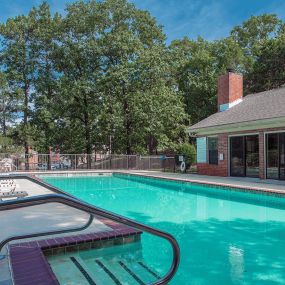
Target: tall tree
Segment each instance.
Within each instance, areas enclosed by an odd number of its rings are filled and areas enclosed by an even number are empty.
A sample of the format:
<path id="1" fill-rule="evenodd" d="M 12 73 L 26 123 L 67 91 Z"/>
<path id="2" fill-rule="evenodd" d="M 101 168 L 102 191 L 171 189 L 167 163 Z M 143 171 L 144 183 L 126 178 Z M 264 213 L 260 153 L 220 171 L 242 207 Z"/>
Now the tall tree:
<path id="1" fill-rule="evenodd" d="M 1 57 L 4 65 L 7 78 L 12 85 L 16 90 L 21 89 L 23 98 L 22 113 L 23 113 L 22 132 L 25 150 L 26 154 L 28 154 L 30 130 L 30 123 L 29 125 L 31 91 L 33 88 L 33 82 L 35 74 L 35 66 L 36 56 L 34 48 L 34 33 L 36 28 L 33 9 L 28 16 L 17 16 L 15 19 L 9 18 L 6 23 L 0 25 L 1 45 Z"/>
<path id="2" fill-rule="evenodd" d="M 5 73 L 1 72 L 0 73 L 0 129 L 3 137 L 7 136 L 7 129 L 15 124 L 16 119 L 19 117 L 20 105 L 20 90 L 14 90 L 9 86 L 9 82 L 7 80 Z"/>
<path id="3" fill-rule="evenodd" d="M 35 63 L 34 93 L 32 93 L 33 109 L 31 113 L 31 123 L 35 130 L 35 133 L 38 138 L 35 143 L 35 147 L 42 152 L 46 152 L 50 146 L 55 146 L 61 140 L 56 129 L 59 125 L 57 123 L 60 117 L 60 114 L 58 106 L 58 84 L 59 75 L 55 65 L 55 53 L 57 45 L 61 36 L 61 32 L 60 27 L 62 23 L 62 19 L 60 15 L 55 13 L 52 17 L 48 3 L 44 2 L 37 8 L 32 9 L 37 23 L 37 28 L 34 33 L 34 48 L 36 56 Z"/>
<path id="4" fill-rule="evenodd" d="M 266 44 L 261 48 L 260 53 L 255 62 L 252 71 L 247 75 L 248 81 L 252 83 L 249 87 L 249 91 L 254 92 L 258 92 L 272 89 L 284 86 L 285 82 L 285 34 L 276 39 L 272 39 L 268 40 Z"/>
<path id="5" fill-rule="evenodd" d="M 167 60 L 167 54 L 165 44 L 164 46 L 165 37 L 160 26 L 157 25 L 155 19 L 151 17 L 148 12 L 139 10 L 124 0 L 118 1 L 105 1 L 105 7 L 111 12 L 108 14 L 113 16 L 109 21 L 109 26 L 102 38 L 106 60 L 106 72 L 104 80 L 106 83 L 104 87 L 107 97 L 107 104 L 112 104 L 108 110 L 113 116 L 116 111 L 115 119 L 121 116 L 120 125 L 113 123 L 113 131 L 117 141 L 121 142 L 123 149 L 117 144 L 118 149 L 128 154 L 148 149 L 150 153 L 157 149 L 163 142 L 165 143 L 174 139 L 166 129 L 170 126 L 178 132 L 182 129 L 176 126 L 184 123 L 185 115 L 179 94 L 168 84 L 169 78 L 169 66 Z M 177 108 L 171 108 L 173 105 L 173 100 L 176 101 Z M 116 102 L 115 109 L 113 103 Z M 164 117 L 168 115 L 168 120 Z"/>
<path id="6" fill-rule="evenodd" d="M 99 115 L 103 107 L 102 102 L 102 95 L 98 90 L 98 78 L 101 71 L 101 57 L 99 52 L 98 41 L 99 33 L 103 26 L 103 15 L 99 14 L 103 12 L 96 0 L 89 3 L 77 2 L 71 5 L 67 9 L 67 14 L 61 25 L 61 36 L 55 54 L 55 65 L 60 77 L 59 84 L 59 96 L 57 96 L 57 102 L 62 110 L 61 115 L 61 124 L 74 130 L 69 139 L 75 143 L 71 144 L 62 143 L 61 148 L 72 151 L 81 152 L 92 153 L 94 144 L 98 136 L 96 130 L 96 124 Z M 78 136 L 78 140 L 73 139 Z"/>
<path id="7" fill-rule="evenodd" d="M 231 32 L 231 36 L 234 41 L 236 41 L 243 51 L 244 57 L 244 61 L 245 69 L 243 70 L 245 81 L 244 79 L 245 93 L 253 92 L 257 91 L 252 86 L 260 83 L 252 81 L 253 78 L 250 74 L 254 73 L 254 66 L 262 51 L 267 44 L 269 40 L 275 40 L 278 36 L 284 29 L 284 23 L 274 14 L 262 14 L 264 15 L 254 16 L 251 17 L 240 25 L 233 28 Z M 264 85 L 264 90 L 266 87 Z"/>

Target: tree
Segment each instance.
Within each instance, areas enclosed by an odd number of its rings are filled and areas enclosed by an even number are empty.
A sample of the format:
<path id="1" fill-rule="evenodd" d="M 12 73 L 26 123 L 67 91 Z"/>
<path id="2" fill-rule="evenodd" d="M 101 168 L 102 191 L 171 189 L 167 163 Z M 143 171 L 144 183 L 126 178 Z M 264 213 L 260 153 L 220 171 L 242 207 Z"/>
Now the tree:
<path id="1" fill-rule="evenodd" d="M 1 46 L 2 48 L 1 52 L 2 64 L 6 67 L 4 71 L 8 80 L 14 88 L 13 93 L 20 89 L 22 90 L 23 102 L 21 110 L 23 113 L 22 132 L 25 150 L 25 153 L 28 154 L 30 130 L 29 118 L 30 116 L 30 97 L 33 86 L 33 81 L 35 73 L 35 61 L 34 38 L 34 33 L 36 26 L 33 12 L 32 10 L 28 16 L 18 16 L 13 19 L 9 18 L 5 24 L 0 25 L 0 33 L 2 41 Z"/>
<path id="2" fill-rule="evenodd" d="M 183 95 L 186 107 L 186 111 L 190 116 L 190 120 L 192 124 L 198 122 L 216 111 L 217 107 L 216 99 L 217 85 L 217 77 L 220 71 L 217 67 L 217 58 L 214 56 L 212 48 L 212 43 L 208 42 L 201 38 L 198 38 L 197 41 L 193 41 L 186 38 L 181 41 L 176 41 L 172 42 L 170 49 L 176 68 L 175 75 L 178 89 Z"/>
<path id="3" fill-rule="evenodd" d="M 254 16 L 251 17 L 241 25 L 233 28 L 231 32 L 231 36 L 234 41 L 240 46 L 243 52 L 244 56 L 244 63 L 245 67 L 244 72 L 244 79 L 245 94 L 251 92 L 255 92 L 258 90 L 253 87 L 255 85 L 259 85 L 261 89 L 265 90 L 266 86 L 261 86 L 259 82 L 253 81 L 253 77 L 252 74 L 256 71 L 252 70 L 255 68 L 257 59 L 261 56 L 261 53 L 264 49 L 270 40 L 274 41 L 280 34 L 284 29 L 284 23 L 274 14 L 262 14 L 264 15 Z M 254 80 L 258 80 L 258 78 L 254 78 Z"/>
<path id="4" fill-rule="evenodd" d="M 34 88 L 31 97 L 33 104 L 33 108 L 30 113 L 31 117 L 30 123 L 35 131 L 35 135 L 37 138 L 35 141 L 35 147 L 42 152 L 46 152 L 50 146 L 54 146 L 62 139 L 59 138 L 57 128 L 59 128 L 58 122 L 60 115 L 58 104 L 58 84 L 59 74 L 55 67 L 55 52 L 61 33 L 60 27 L 62 22 L 61 16 L 56 12 L 52 17 L 49 6 L 45 1 L 39 7 L 33 9 L 33 16 L 36 22 L 36 28 L 34 32 L 34 43 L 33 47 L 35 55 L 35 73 L 33 82 Z"/>
<path id="5" fill-rule="evenodd" d="M 248 89 L 252 92 L 258 92 L 272 89 L 284 86 L 285 82 L 285 34 L 276 39 L 271 39 L 267 41 L 266 45 L 260 49 L 260 53 L 253 66 L 252 72 L 247 75 L 249 83 L 250 81 L 251 83 Z"/>
<path id="6" fill-rule="evenodd" d="M 1 48 L 0 53 L 1 131 L 5 134 L 17 116 L 22 115 L 22 121 L 9 130 L 8 135 L 26 148 L 27 154 L 29 145 L 33 145 L 37 150 L 46 152 L 49 146 L 59 148 L 62 152 L 91 154 L 97 150 L 131 154 L 136 153 L 155 153 L 168 148 L 173 149 L 176 144 L 187 141 L 184 125 L 195 123 L 217 111 L 217 77 L 230 66 L 245 75 L 245 94 L 281 86 L 284 81 L 284 44 L 285 24 L 275 15 L 266 15 L 254 16 L 232 30 L 228 37 L 214 41 L 207 41 L 199 36 L 196 40 L 187 39 L 176 40 L 166 47 L 163 29 L 147 11 L 140 10 L 126 0 L 92 0 L 74 2 L 68 6 L 64 17 L 58 14 L 51 15 L 49 6 L 45 2 L 30 11 L 27 16 L 18 16 L 0 25 Z"/>
<path id="7" fill-rule="evenodd" d="M 114 137 L 113 151 L 129 153 L 147 148 L 152 152 L 159 144 L 162 135 L 150 136 L 150 130 L 163 131 L 163 127 L 169 129 L 169 124 L 164 116 L 162 122 L 160 118 L 164 111 L 165 102 L 169 101 L 169 106 L 173 106 L 175 98 L 179 107 L 173 110 L 180 110 L 175 117 L 175 123 L 183 121 L 185 116 L 180 98 L 167 84 L 167 64 L 161 59 L 166 51 L 164 44 L 165 37 L 153 18 L 147 12 L 136 9 L 133 5 L 124 0 L 108 0 L 101 2 L 93 1 L 85 2 L 76 2 L 69 6 L 67 16 L 63 21 L 61 42 L 57 49 L 56 60 L 56 67 L 60 75 L 60 101 L 64 111 L 62 115 L 63 121 L 77 131 L 83 138 L 79 144 L 89 154 L 93 151 L 98 142 L 102 148 L 109 145 L 110 136 Z M 161 124 L 161 128 L 143 127 L 142 120 L 146 117 L 145 125 L 156 120 L 157 126 Z M 142 112 L 151 111 L 151 116 Z M 174 138 L 166 135 L 168 141 Z M 153 65 L 154 60 L 158 65 Z M 145 106 L 150 106 L 146 111 Z M 172 117 L 169 121 L 174 122 Z"/>
<path id="8" fill-rule="evenodd" d="M 264 14 L 257 16 L 252 16 L 241 25 L 233 28 L 231 32 L 231 37 L 243 48 L 244 52 L 249 59 L 254 60 L 254 57 L 259 54 L 260 50 L 267 41 L 268 39 L 276 37 L 283 25 L 282 21 L 274 14 Z"/>
<path id="9" fill-rule="evenodd" d="M 138 63 L 144 64 L 149 72 L 154 59 L 159 65 L 160 58 L 155 56 L 155 49 L 164 49 L 163 44 L 165 37 L 161 30 L 161 27 L 157 26 L 155 19 L 150 16 L 148 12 L 136 9 L 133 5 L 124 0 L 115 1 L 106 1 L 103 5 L 104 9 L 108 10 L 111 16 L 107 22 L 108 24 L 106 31 L 102 36 L 102 47 L 104 52 L 106 72 L 102 82 L 103 91 L 106 95 L 105 102 L 108 106 L 107 110 L 111 118 L 116 118 L 120 117 L 120 125 L 113 120 L 109 126 L 111 132 L 118 142 L 114 147 L 128 154 L 133 153 L 135 144 L 140 150 L 143 144 L 145 148 L 147 138 L 143 135 L 143 130 L 135 127 L 139 120 L 140 115 L 134 107 L 136 103 L 140 104 L 139 100 L 143 100 L 142 91 L 146 95 L 153 87 L 154 80 L 150 78 L 151 74 L 143 78 L 142 70 L 138 65 Z M 146 56 L 147 51 L 153 54 L 151 58 Z M 144 87 L 139 83 L 144 81 Z M 160 72 L 156 78 L 162 75 Z M 153 101 L 147 103 L 153 104 Z"/>
<path id="10" fill-rule="evenodd" d="M 0 71 L 0 129 L 4 137 L 7 136 L 7 129 L 15 124 L 16 119 L 19 117 L 20 103 L 19 92 L 16 90 L 13 91 L 9 85 L 9 84 L 4 73 Z"/>
<path id="11" fill-rule="evenodd" d="M 93 1 L 87 3 L 77 2 L 71 5 L 67 9 L 67 14 L 61 25 L 61 37 L 54 54 L 55 66 L 59 76 L 57 102 L 55 102 L 61 110 L 59 110 L 61 126 L 70 128 L 72 131 L 69 138 L 60 145 L 62 149 L 80 152 L 84 151 L 88 154 L 92 154 L 94 143 L 98 136 L 96 130 L 96 123 L 103 107 L 101 103 L 102 99 L 98 87 L 98 78 L 102 69 L 100 60 L 102 60 L 98 49 L 98 39 L 96 38 L 102 27 L 100 12 L 103 12 L 98 3 Z M 72 140 L 73 144 L 65 143 Z M 69 132 L 64 131 L 66 136 Z M 79 139 L 74 140 L 75 136 Z"/>
<path id="12" fill-rule="evenodd" d="M 177 155 L 181 155 L 185 156 L 186 169 L 190 168 L 192 164 L 196 162 L 196 149 L 194 145 L 187 143 L 183 143 L 178 145 L 177 145 L 175 149 Z"/>

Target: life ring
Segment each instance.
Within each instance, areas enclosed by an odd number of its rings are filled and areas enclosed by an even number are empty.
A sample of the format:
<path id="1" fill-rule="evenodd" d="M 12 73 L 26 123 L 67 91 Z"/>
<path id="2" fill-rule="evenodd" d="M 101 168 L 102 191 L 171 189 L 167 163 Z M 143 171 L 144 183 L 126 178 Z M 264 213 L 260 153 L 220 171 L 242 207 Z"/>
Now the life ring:
<path id="1" fill-rule="evenodd" d="M 185 172 L 186 168 L 186 165 L 184 161 L 182 161 L 180 165 L 180 168 L 181 172 Z"/>

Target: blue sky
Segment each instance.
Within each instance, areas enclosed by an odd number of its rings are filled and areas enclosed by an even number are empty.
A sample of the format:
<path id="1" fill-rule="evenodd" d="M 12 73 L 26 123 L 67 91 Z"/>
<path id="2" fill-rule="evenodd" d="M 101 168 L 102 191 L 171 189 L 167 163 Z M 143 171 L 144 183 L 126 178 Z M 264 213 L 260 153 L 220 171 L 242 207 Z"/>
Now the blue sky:
<path id="1" fill-rule="evenodd" d="M 174 39 L 186 37 L 195 38 L 199 35 L 209 40 L 218 39 L 227 36 L 232 27 L 241 23 L 252 15 L 258 15 L 264 13 L 276 13 L 281 19 L 285 20 L 285 0 L 128 0 L 134 3 L 139 8 L 148 10 L 157 19 L 158 23 L 164 26 L 164 31 L 168 38 L 168 42 Z M 19 14 L 26 14 L 33 5 L 37 5 L 43 1 L 40 0 L 0 0 L 0 21 L 3 22 L 9 17 L 15 16 Z M 73 2 L 73 0 L 48 0 L 47 2 L 50 4 L 52 11 L 64 12 L 65 3 Z"/>

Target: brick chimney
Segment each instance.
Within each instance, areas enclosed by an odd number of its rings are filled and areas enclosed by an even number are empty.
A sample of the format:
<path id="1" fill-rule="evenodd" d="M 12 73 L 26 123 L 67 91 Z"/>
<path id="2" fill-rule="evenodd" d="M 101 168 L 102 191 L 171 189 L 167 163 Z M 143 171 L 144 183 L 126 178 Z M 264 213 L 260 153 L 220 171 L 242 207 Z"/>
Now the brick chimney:
<path id="1" fill-rule="evenodd" d="M 230 68 L 228 68 L 226 74 L 220 76 L 218 80 L 218 111 L 221 112 L 226 110 L 241 102 L 243 97 L 243 76 L 239 74 L 235 73 L 234 69 Z"/>

